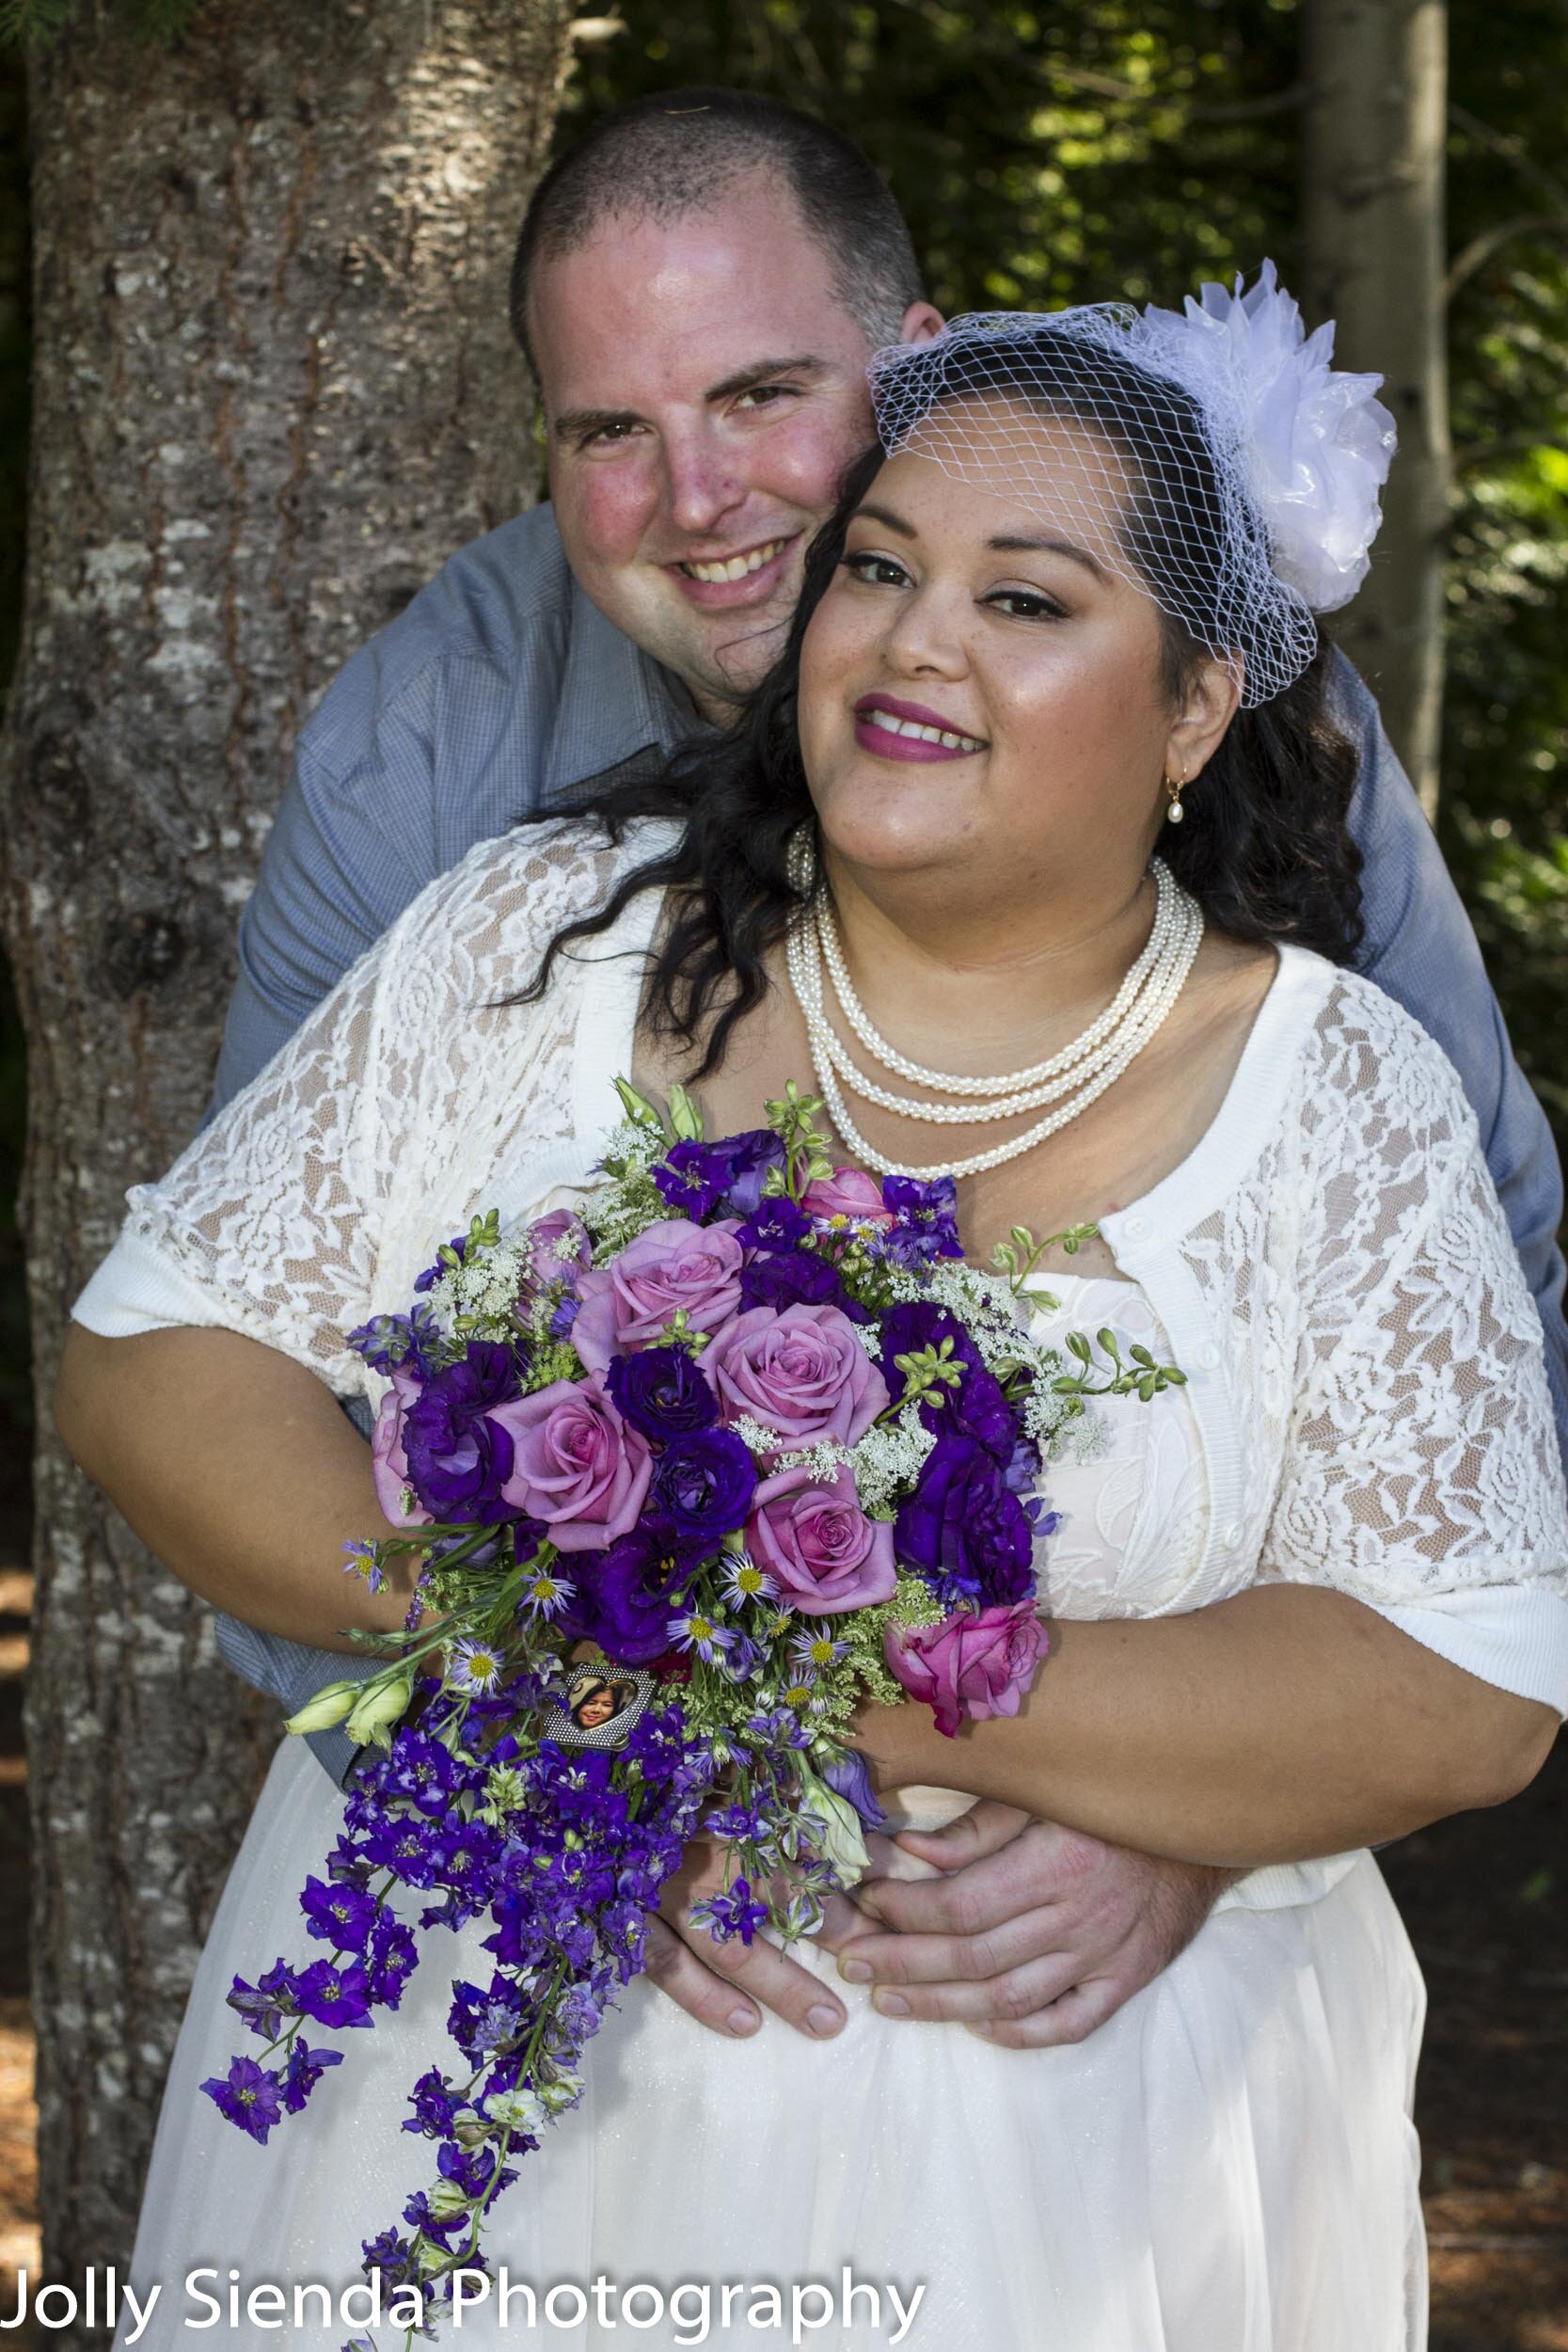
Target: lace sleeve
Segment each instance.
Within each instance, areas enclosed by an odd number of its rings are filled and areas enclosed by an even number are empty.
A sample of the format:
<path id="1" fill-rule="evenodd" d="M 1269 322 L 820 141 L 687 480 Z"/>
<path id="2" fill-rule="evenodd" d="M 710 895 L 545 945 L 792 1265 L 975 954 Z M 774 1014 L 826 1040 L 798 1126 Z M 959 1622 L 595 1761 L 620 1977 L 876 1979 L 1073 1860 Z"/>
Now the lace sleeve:
<path id="1" fill-rule="evenodd" d="M 1305 1094 L 1296 1276 L 1301 1287 L 1301 1342 L 1281 1487 L 1259 1565 L 1262 1578 L 1332 1584 L 1387 1613 L 1506 1586 L 1568 1590 L 1568 1512 L 1544 1369 L 1541 1327 L 1458 1080 L 1443 1054 L 1408 1016 L 1367 981 L 1343 980 L 1320 1019 L 1322 1057 Z"/>
<path id="2" fill-rule="evenodd" d="M 455 1134 L 493 1118 L 526 1054 L 531 1009 L 497 1004 L 527 977 L 546 938 L 604 886 L 604 860 L 557 826 L 485 843 L 420 897 L 158 1184 L 133 1188 L 120 1250 L 135 1259 L 141 1297 L 148 1297 L 147 1268 L 166 1268 L 170 1322 L 189 1322 L 193 1282 L 212 1308 L 209 1319 L 290 1354 L 344 1395 L 363 1391 L 364 1371 L 346 1336 L 371 1313 L 379 1251 L 403 1166 L 433 1165 Z"/>

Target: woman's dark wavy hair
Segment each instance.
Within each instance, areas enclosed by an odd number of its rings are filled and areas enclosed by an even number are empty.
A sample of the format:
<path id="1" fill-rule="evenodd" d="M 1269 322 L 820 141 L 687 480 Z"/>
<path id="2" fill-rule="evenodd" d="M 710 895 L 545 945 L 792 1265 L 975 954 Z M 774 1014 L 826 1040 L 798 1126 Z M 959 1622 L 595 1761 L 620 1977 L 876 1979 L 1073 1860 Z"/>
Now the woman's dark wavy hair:
<path id="1" fill-rule="evenodd" d="M 848 521 L 885 458 L 874 447 L 847 469 L 837 506 L 807 550 L 801 596 L 784 650 L 730 730 L 683 749 L 657 772 L 585 787 L 567 808 L 618 844 L 639 818 L 671 819 L 681 828 L 674 845 L 628 871 L 603 907 L 564 926 L 550 942 L 533 979 L 515 1002 L 536 1001 L 548 987 L 558 957 L 576 943 L 606 932 L 641 892 L 669 891 L 670 919 L 651 956 L 646 1013 L 656 1032 L 703 1054 L 691 1074 L 698 1079 L 719 1068 L 733 1030 L 767 995 L 767 964 L 801 904 L 787 876 L 788 842 L 813 810 L 798 746 L 797 696 L 801 644 L 807 626 L 842 557 Z M 1239 710 L 1184 805 L 1184 822 L 1162 834 L 1160 853 L 1217 929 L 1243 942 L 1295 942 L 1344 963 L 1361 944 L 1359 854 L 1346 823 L 1355 778 L 1355 751 L 1331 714 L 1326 684 L 1331 650 L 1323 643 L 1310 665 L 1285 691 L 1256 708 Z M 1212 456 L 1196 405 L 1181 388 L 1126 366 L 1114 426 L 1103 416 L 1107 355 L 1098 350 L 1078 395 L 1072 389 L 1069 339 L 1053 339 L 1053 390 L 1041 397 L 1038 368 L 1027 364 L 1038 329 L 991 345 L 990 390 L 1052 415 L 1071 417 L 1113 442 L 1149 504 L 1135 491 L 1121 530 L 1135 568 L 1155 498 L 1180 494 L 1190 513 L 1211 524 L 1195 537 L 1195 561 L 1217 588 L 1224 554 Z M 1180 700 L 1207 652 L 1163 611 L 1163 684 L 1173 706 Z"/>

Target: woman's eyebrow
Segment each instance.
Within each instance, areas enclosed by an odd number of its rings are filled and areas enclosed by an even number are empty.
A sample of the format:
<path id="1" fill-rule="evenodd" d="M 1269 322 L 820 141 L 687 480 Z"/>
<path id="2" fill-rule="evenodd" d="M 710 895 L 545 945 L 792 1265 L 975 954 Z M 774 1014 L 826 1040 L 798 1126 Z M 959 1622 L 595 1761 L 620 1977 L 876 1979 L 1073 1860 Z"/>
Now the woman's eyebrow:
<path id="1" fill-rule="evenodd" d="M 867 501 L 858 506 L 848 520 L 853 521 L 865 519 L 879 523 L 906 539 L 913 539 L 919 536 L 915 527 L 890 510 Z"/>
<path id="2" fill-rule="evenodd" d="M 1085 567 L 1098 580 L 1103 581 L 1107 577 L 1103 567 L 1088 551 L 1073 543 L 1051 535 L 1008 534 L 991 537 L 986 544 L 991 550 L 999 552 L 1047 552 L 1059 555 Z"/>

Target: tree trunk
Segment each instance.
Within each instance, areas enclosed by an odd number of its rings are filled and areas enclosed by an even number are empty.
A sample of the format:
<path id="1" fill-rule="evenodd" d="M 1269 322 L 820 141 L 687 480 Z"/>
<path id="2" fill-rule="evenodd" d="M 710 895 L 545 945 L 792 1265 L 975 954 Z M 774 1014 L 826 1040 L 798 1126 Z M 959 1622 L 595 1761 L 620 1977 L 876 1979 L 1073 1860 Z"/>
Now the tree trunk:
<path id="1" fill-rule="evenodd" d="M 1369 581 L 1336 628 L 1336 636 L 1378 694 L 1386 728 L 1432 817 L 1437 802 L 1444 654 L 1444 575 L 1450 486 L 1444 302 L 1447 10 L 1443 0 L 1303 0 L 1305 108 L 1303 182 L 1307 319 L 1337 318 L 1338 364 L 1385 374 L 1384 397 L 1398 421 L 1400 440 Z"/>
<path id="2" fill-rule="evenodd" d="M 567 0 L 214 0 L 172 47 L 128 34 L 123 11 L 95 0 L 34 68 L 37 416 L 24 645 L 0 758 L 4 930 L 28 1034 L 30 1136 L 24 1196 L 39 1394 L 37 1611 L 29 1694 L 44 2278 L 67 2281 L 127 2253 L 160 2086 L 198 1950 L 270 1743 L 214 1655 L 207 1613 L 154 1564 L 65 1458 L 50 1432 L 49 1400 L 67 1304 L 115 1237 L 126 1185 L 164 1169 L 200 1117 L 232 974 L 232 937 L 301 719 L 333 669 L 466 539 L 515 512 L 534 480 L 526 375 L 505 328 L 505 276 L 517 219 L 545 155 L 569 52 Z"/>

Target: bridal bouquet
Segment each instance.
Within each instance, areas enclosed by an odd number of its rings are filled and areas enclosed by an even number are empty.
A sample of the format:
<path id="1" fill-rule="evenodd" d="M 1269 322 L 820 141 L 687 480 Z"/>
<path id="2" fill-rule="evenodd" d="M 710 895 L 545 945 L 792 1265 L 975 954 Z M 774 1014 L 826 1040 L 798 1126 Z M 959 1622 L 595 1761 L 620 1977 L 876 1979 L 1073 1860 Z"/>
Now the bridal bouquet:
<path id="1" fill-rule="evenodd" d="M 690 1099 L 674 1089 L 670 1123 L 624 1084 L 624 1111 L 595 1190 L 509 1233 L 492 1212 L 440 1249 L 407 1313 L 376 1318 L 353 1343 L 388 1384 L 372 1445 L 378 1495 L 394 1532 L 351 1546 L 350 1568 L 380 1590 L 395 1559 L 419 1556 L 415 1600 L 390 1662 L 367 1680 L 325 1689 L 289 1726 L 301 1733 L 341 1721 L 368 1750 L 350 1787 L 342 1836 L 300 1899 L 319 1956 L 235 1981 L 229 2001 L 265 2047 L 202 2086 L 225 2115 L 261 2142 L 344 2056 L 306 2034 L 368 2026 L 399 2002 L 427 1931 L 487 1920 L 488 1981 L 455 1981 L 448 2029 L 462 2065 L 433 2063 L 412 2087 L 406 2131 L 434 2144 L 435 2174 L 363 2252 L 366 2277 L 394 2324 L 427 2335 L 459 2272 L 482 2270 L 485 2217 L 547 2125 L 581 2095 L 581 2050 L 641 1961 L 648 1918 L 695 1836 L 721 1843 L 726 1880 L 697 1910 L 716 1938 L 811 1932 L 829 1891 L 855 1883 L 880 1811 L 847 1733 L 861 1701 L 924 1700 L 950 1736 L 963 1720 L 1014 1713 L 1048 1643 L 1037 1609 L 1036 1548 L 1055 1524 L 1035 1492 L 1044 1457 L 1091 1393 L 1150 1396 L 1181 1375 L 1103 1332 L 1059 1354 L 1030 1338 L 1031 1278 L 1045 1247 L 1019 1228 L 987 1272 L 963 1261 L 952 1186 L 832 1168 L 813 1120 L 820 1106 L 790 1087 L 758 1131 L 706 1142 Z M 1093 1229 L 1053 1237 L 1069 1252 Z"/>

